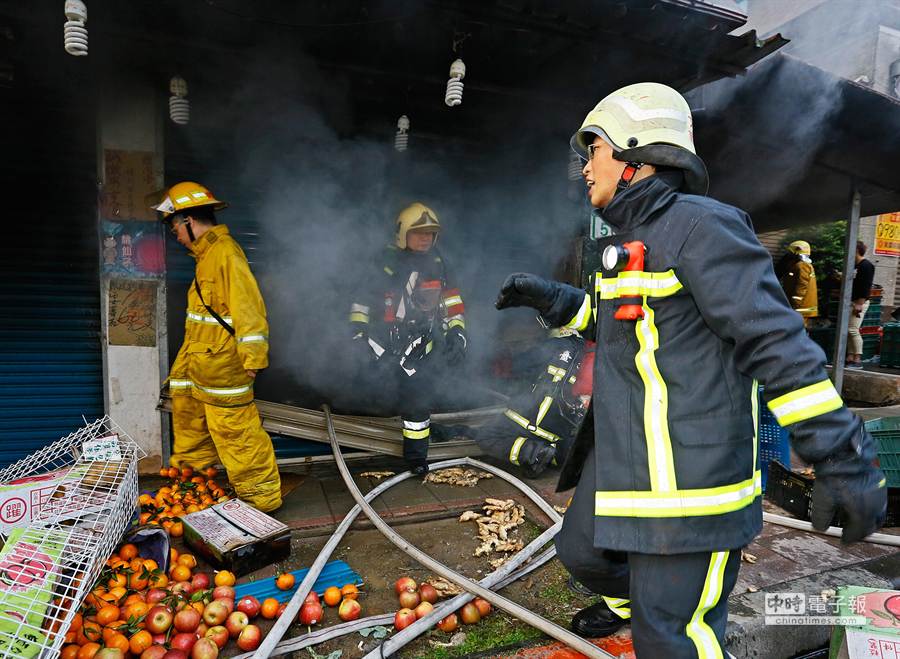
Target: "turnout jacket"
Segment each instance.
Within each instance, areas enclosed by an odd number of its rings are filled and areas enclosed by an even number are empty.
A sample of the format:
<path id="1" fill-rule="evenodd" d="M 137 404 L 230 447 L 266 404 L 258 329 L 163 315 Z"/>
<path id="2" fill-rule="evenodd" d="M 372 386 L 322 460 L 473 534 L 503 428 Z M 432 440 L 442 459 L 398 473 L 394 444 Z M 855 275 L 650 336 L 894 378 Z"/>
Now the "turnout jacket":
<path id="1" fill-rule="evenodd" d="M 818 317 L 818 300 L 816 276 L 812 262 L 798 257 L 787 269 L 782 280 L 783 288 L 791 306 L 803 317 Z"/>
<path id="2" fill-rule="evenodd" d="M 632 552 L 667 554 L 731 549 L 745 546 L 761 529 L 761 480 L 757 422 L 757 383 L 764 385 L 764 400 L 781 425 L 790 429 L 795 451 L 821 475 L 858 473 L 874 455 L 873 442 L 858 419 L 847 409 L 824 371 L 824 353 L 806 336 L 801 318 L 791 309 L 774 274 L 771 259 L 754 234 L 747 213 L 709 198 L 678 193 L 681 175 L 675 171 L 646 178 L 616 195 L 602 214 L 616 233 L 602 243 L 616 244 L 640 239 L 647 247 L 644 272 L 595 273 L 587 291 L 556 283 L 544 320 L 553 325 L 572 327 L 597 338 L 593 399 L 594 437 L 582 432 L 561 473 L 560 490 L 575 486 L 582 468 L 596 470 L 594 545 L 599 547 Z M 613 313 L 620 304 L 641 304 L 645 317 L 636 321 L 616 320 Z M 594 464 L 583 464 L 591 440 L 596 446 Z"/>
<path id="3" fill-rule="evenodd" d="M 190 395 L 199 400 L 213 405 L 232 406 L 248 404 L 253 400 L 253 380 L 245 371 L 267 368 L 268 362 L 268 326 L 264 302 L 245 255 L 238 243 L 231 237 L 226 225 L 215 225 L 192 244 L 191 254 L 196 260 L 195 278 L 188 290 L 184 341 L 170 371 L 168 382 L 171 395 Z M 233 336 L 208 309 L 207 305 L 234 330 Z"/>
<path id="4" fill-rule="evenodd" d="M 402 360 L 405 352 L 418 337 L 423 337 L 425 354 L 432 352 L 435 325 L 439 323 L 442 335 L 454 328 L 465 332 L 465 308 L 459 289 L 455 287 L 443 257 L 435 247 L 424 253 L 401 249 L 389 244 L 381 253 L 371 275 L 355 292 L 349 318 L 354 334 L 363 333 L 378 358 L 382 358 L 386 352 Z"/>

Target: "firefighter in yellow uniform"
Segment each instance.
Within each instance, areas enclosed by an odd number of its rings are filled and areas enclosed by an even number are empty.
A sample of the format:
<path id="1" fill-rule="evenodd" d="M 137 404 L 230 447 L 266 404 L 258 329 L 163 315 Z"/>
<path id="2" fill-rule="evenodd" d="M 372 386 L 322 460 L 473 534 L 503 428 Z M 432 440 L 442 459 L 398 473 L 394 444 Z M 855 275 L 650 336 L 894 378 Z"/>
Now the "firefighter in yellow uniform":
<path id="1" fill-rule="evenodd" d="M 782 286 L 792 308 L 804 318 L 804 324 L 808 323 L 808 318 L 818 317 L 817 285 L 815 271 L 810 257 L 811 249 L 809 242 L 797 240 L 791 243 L 788 249 L 793 258 L 781 280 Z"/>
<path id="2" fill-rule="evenodd" d="M 264 302 L 245 255 L 225 225 L 216 224 L 215 212 L 228 206 L 215 198 L 209 190 L 196 182 L 181 182 L 171 187 L 163 201 L 154 207 L 177 239 L 196 260 L 195 278 L 189 289 L 184 341 L 169 374 L 168 384 L 173 403 L 174 448 L 171 463 L 175 466 L 189 465 L 197 468 L 219 463 L 224 465 L 239 497 L 262 511 L 272 511 L 282 504 L 280 480 L 271 439 L 263 428 L 253 398 L 253 385 L 257 372 L 268 365 L 268 326 Z"/>

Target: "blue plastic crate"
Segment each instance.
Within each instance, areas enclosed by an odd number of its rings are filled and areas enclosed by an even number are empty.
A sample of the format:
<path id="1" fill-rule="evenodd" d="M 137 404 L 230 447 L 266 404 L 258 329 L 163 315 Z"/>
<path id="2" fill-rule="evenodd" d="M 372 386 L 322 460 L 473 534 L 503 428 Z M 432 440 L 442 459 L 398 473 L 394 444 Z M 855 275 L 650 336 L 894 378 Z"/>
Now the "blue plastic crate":
<path id="1" fill-rule="evenodd" d="M 758 422 L 759 452 L 760 467 L 762 474 L 762 487 L 765 492 L 768 473 L 768 463 L 773 460 L 777 461 L 790 470 L 790 441 L 789 432 L 781 426 L 765 404 L 762 394 L 764 388 L 760 385 L 758 394 L 759 406 Z"/>

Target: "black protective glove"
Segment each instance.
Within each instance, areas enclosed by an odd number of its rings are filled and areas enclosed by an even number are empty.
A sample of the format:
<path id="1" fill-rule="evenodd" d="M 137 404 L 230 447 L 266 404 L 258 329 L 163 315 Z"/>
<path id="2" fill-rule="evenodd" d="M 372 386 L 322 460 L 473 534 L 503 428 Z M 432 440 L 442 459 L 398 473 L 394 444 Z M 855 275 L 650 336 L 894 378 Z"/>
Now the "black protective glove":
<path id="1" fill-rule="evenodd" d="M 403 457 L 406 464 L 410 471 L 417 475 L 424 475 L 429 471 L 427 459 L 429 440 L 427 439 L 403 439 Z"/>
<path id="2" fill-rule="evenodd" d="M 467 337 L 465 331 L 459 326 L 449 329 L 445 336 L 444 351 L 444 356 L 448 364 L 452 366 L 459 364 L 465 359 L 467 348 Z"/>
<path id="3" fill-rule="evenodd" d="M 813 527 L 820 531 L 827 529 L 833 523 L 836 512 L 841 511 L 843 525 L 842 542 L 847 543 L 858 541 L 880 528 L 884 523 L 886 514 L 887 498 L 886 480 L 883 472 L 875 466 L 866 465 L 860 472 L 851 474 L 817 475 L 811 497 L 811 519 Z"/>
<path id="4" fill-rule="evenodd" d="M 556 293 L 554 283 L 539 276 L 526 273 L 515 273 L 508 276 L 502 285 L 495 306 L 498 310 L 510 307 L 529 306 L 543 314 L 549 310 L 553 303 Z"/>

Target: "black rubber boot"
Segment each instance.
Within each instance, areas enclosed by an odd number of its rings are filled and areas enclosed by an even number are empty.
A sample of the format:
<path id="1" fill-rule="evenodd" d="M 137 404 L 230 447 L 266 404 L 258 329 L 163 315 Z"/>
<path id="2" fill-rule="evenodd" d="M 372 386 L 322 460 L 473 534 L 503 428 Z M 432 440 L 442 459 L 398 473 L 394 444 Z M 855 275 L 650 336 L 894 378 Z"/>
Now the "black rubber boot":
<path id="1" fill-rule="evenodd" d="M 572 619 L 571 628 L 574 633 L 585 638 L 597 638 L 611 635 L 630 622 L 620 617 L 611 611 L 603 600 L 578 612 Z"/>

